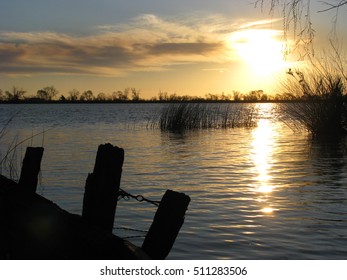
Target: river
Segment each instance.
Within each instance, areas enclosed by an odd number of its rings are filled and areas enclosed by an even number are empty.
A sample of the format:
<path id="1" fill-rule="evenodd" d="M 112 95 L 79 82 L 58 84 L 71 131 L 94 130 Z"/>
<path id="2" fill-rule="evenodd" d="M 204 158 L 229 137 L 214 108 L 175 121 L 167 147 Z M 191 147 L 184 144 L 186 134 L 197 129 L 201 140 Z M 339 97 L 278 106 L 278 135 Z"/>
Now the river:
<path id="1" fill-rule="evenodd" d="M 85 180 L 88 173 L 92 172 L 98 144 L 110 143 L 126 149 L 122 176 L 121 187 L 132 194 L 140 194 L 150 199 L 160 200 L 166 189 L 187 193 L 191 198 L 184 224 L 167 259 L 347 259 L 347 164 L 346 141 L 324 142 L 313 141 L 306 132 L 295 133 L 271 114 L 274 104 L 257 104 L 259 112 L 256 128 L 212 129 L 198 130 L 181 133 L 164 132 L 150 126 L 150 120 L 160 112 L 162 104 L 0 104 L 0 124 L 4 124 L 11 116 L 15 115 L 9 125 L 7 133 L 0 139 L 1 158 L 12 142 L 30 138 L 17 147 L 13 163 L 19 167 L 26 146 L 43 146 L 45 150 L 42 162 L 38 193 L 51 200 L 70 212 L 81 214 Z M 140 246 L 155 214 L 156 207 L 148 203 L 131 200 L 118 202 L 114 233 Z M 4 165 L 1 173 L 9 174 Z"/>

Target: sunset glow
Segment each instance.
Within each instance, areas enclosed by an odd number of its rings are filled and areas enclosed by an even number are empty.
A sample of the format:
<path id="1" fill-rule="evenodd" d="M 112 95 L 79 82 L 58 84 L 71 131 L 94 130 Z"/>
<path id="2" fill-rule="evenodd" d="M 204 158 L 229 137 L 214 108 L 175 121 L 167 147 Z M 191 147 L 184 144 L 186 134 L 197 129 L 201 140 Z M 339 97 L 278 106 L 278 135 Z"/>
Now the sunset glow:
<path id="1" fill-rule="evenodd" d="M 203 97 L 208 94 L 232 94 L 234 90 L 246 94 L 253 90 L 261 90 L 271 95 L 280 75 L 284 76 L 287 68 L 295 68 L 290 60 L 284 56 L 284 46 L 292 46 L 292 41 L 289 35 L 284 41 L 283 19 L 272 17 L 256 9 L 246 1 L 222 1 L 218 0 L 213 2 L 189 1 L 162 2 L 142 1 L 136 5 L 122 1 L 90 1 L 87 6 L 84 1 L 76 0 L 72 6 L 65 1 L 58 1 L 51 3 L 33 0 L 29 6 L 23 5 L 23 1 L 14 0 L 5 2 L 0 5 L 0 72 L 1 90 L 5 92 L 14 86 L 25 89 L 27 95 L 32 96 L 42 87 L 54 85 L 64 96 L 72 89 L 83 91 L 91 90 L 96 95 L 101 92 L 110 95 L 114 92 L 131 87 L 141 90 L 141 98 L 150 98 L 162 91 L 171 94 L 195 96 Z"/>
<path id="2" fill-rule="evenodd" d="M 284 43 L 281 39 L 281 32 L 276 30 L 264 29 L 246 29 L 248 30 L 243 30 L 233 33 L 230 37 L 230 48 L 234 49 L 241 60 L 248 65 L 253 74 L 259 77 L 266 78 L 286 69 L 287 69 L 290 64 L 285 61 L 284 50 Z"/>
<path id="3" fill-rule="evenodd" d="M 276 139 L 278 137 L 276 128 L 268 116 L 271 115 L 272 104 L 260 104 L 258 107 L 260 117 L 257 128 L 252 133 L 252 152 L 251 154 L 254 166 L 254 177 L 255 181 L 254 186 L 254 190 L 257 194 L 260 211 L 265 214 L 271 214 L 274 210 L 271 206 L 272 202 L 272 194 L 276 187 L 272 182 L 273 178 L 271 174 L 273 170 L 273 157 L 275 153 Z"/>
<path id="4" fill-rule="evenodd" d="M 274 131 L 271 125 L 269 120 L 265 119 L 260 119 L 257 128 L 252 132 L 253 140 L 252 144 L 253 150 L 252 155 L 257 175 L 257 191 L 263 193 L 267 193 L 273 191 L 273 186 L 269 182 L 271 178 L 269 173 L 271 166 L 271 158 L 273 151 L 273 143 Z"/>

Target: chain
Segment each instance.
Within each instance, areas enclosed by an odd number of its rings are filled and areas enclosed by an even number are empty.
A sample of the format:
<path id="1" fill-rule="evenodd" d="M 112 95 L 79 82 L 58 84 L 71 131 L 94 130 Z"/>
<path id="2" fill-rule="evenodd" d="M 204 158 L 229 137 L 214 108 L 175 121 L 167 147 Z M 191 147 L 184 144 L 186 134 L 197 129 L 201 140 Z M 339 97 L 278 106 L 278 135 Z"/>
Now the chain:
<path id="1" fill-rule="evenodd" d="M 117 227 L 113 229 L 117 230 L 121 230 L 135 232 L 141 233 L 144 235 L 131 235 L 124 237 L 121 238 L 125 239 L 138 238 L 142 238 L 146 237 L 147 231 L 143 230 L 140 230 L 127 227 Z"/>
<path id="2" fill-rule="evenodd" d="M 120 188 L 118 195 L 118 200 L 122 199 L 126 200 L 130 200 L 128 199 L 133 198 L 140 202 L 142 202 L 144 201 L 152 204 L 158 207 L 160 203 L 160 201 L 156 201 L 145 198 L 143 195 L 133 195 Z"/>
<path id="3" fill-rule="evenodd" d="M 160 203 L 160 201 L 156 201 L 145 198 L 143 195 L 133 195 L 120 188 L 118 194 L 118 200 L 122 199 L 127 200 L 128 200 L 131 198 L 135 199 L 140 202 L 147 202 L 152 204 L 158 207 Z M 124 227 L 116 227 L 118 228 L 113 228 L 115 229 L 136 232 L 144 234 L 142 235 L 135 235 L 123 237 L 125 239 L 138 238 L 142 238 L 146 236 L 147 232 L 147 231 L 130 228 Z"/>

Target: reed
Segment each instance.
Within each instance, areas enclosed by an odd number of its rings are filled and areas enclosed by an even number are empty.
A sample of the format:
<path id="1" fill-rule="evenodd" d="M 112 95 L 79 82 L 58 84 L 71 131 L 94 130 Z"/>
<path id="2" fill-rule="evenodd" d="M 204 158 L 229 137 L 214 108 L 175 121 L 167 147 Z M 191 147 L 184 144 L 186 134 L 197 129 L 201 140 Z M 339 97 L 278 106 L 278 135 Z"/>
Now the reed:
<path id="1" fill-rule="evenodd" d="M 292 74 L 295 78 L 294 82 L 286 84 L 287 91 L 298 96 L 300 100 L 296 102 L 280 104 L 279 108 L 282 115 L 282 120 L 294 129 L 307 130 L 313 137 L 318 138 L 329 136 L 341 136 L 347 134 L 347 97 L 345 92 L 346 88 L 346 80 L 342 77 L 338 75 L 333 75 L 328 72 L 315 72 L 307 73 L 297 72 Z"/>
<path id="2" fill-rule="evenodd" d="M 12 140 L 7 144 L 7 148 L 4 150 L 0 149 L 0 174 L 8 176 L 11 180 L 17 180 L 19 177 L 19 171 L 21 168 L 21 164 L 23 159 L 22 156 L 23 145 L 32 146 L 33 139 L 41 135 L 42 139 L 42 147 L 44 144 L 44 139 L 46 132 L 54 128 L 55 126 L 50 127 L 52 128 L 45 129 L 22 139 L 20 139 L 18 135 L 13 136 Z M 11 123 L 15 117 L 20 112 L 16 112 L 2 124 L 0 124 L 0 145 L 3 146 L 6 144 L 2 143 L 7 133 L 9 132 Z"/>
<path id="3" fill-rule="evenodd" d="M 198 129 L 224 128 L 247 127 L 253 127 L 257 125 L 254 116 L 254 106 L 247 107 L 243 105 L 229 104 L 221 104 L 221 105 L 205 103 L 191 103 L 181 102 L 179 103 L 171 103 L 163 108 L 158 119 L 154 121 L 152 127 L 158 127 L 164 131 L 182 131 Z"/>

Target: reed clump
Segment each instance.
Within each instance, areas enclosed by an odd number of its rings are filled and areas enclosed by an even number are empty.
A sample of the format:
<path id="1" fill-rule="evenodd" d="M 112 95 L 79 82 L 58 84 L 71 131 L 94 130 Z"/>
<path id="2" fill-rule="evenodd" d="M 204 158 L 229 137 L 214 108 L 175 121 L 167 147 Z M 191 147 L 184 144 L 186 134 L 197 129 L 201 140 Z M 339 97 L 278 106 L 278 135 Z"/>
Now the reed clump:
<path id="1" fill-rule="evenodd" d="M 257 125 L 254 116 L 254 106 L 244 106 L 240 104 L 224 104 L 194 103 L 180 102 L 178 103 L 171 103 L 163 108 L 158 119 L 153 126 L 159 128 L 164 131 L 182 131 L 198 129 L 224 128 L 247 127 L 253 127 Z"/>
<path id="2" fill-rule="evenodd" d="M 338 75 L 334 75 L 328 72 L 319 71 L 308 73 L 298 72 L 290 73 L 294 78 L 291 83 L 287 83 L 286 87 L 289 92 L 297 96 L 298 101 L 288 103 L 280 104 L 280 110 L 284 121 L 291 127 L 295 129 L 306 129 L 314 138 L 342 136 L 347 134 L 347 106 L 346 81 L 343 76 Z"/>
<path id="3" fill-rule="evenodd" d="M 23 158 L 22 157 L 22 152 L 23 146 L 26 142 L 30 143 L 31 141 L 30 147 L 34 139 L 38 136 L 42 136 L 42 145 L 43 147 L 45 133 L 54 128 L 54 126 L 45 130 L 36 133 L 32 133 L 30 136 L 23 138 L 25 139 L 20 139 L 18 135 L 16 135 L 8 142 L 8 139 L 4 141 L 5 136 L 9 132 L 11 123 L 15 117 L 20 112 L 17 112 L 11 116 L 2 124 L 0 124 L 0 147 L 6 145 L 2 142 L 7 142 L 9 143 L 6 149 L 0 149 L 0 174 L 5 175 L 13 180 L 17 180 L 19 177 L 19 172 Z"/>

